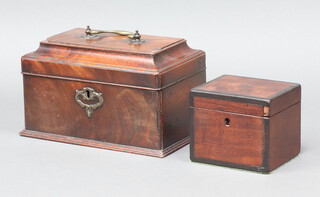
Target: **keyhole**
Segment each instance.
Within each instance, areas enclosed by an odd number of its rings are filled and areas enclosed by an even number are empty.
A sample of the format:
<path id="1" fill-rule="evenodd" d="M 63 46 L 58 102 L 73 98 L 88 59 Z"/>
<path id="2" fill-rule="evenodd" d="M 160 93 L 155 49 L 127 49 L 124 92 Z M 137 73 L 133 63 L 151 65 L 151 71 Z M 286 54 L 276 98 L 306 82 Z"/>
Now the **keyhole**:
<path id="1" fill-rule="evenodd" d="M 86 92 L 87 98 L 90 98 L 90 93 L 87 89 Z"/>
<path id="2" fill-rule="evenodd" d="M 230 125 L 230 119 L 229 118 L 225 118 L 224 123 L 225 121 L 225 126 L 229 127 Z"/>

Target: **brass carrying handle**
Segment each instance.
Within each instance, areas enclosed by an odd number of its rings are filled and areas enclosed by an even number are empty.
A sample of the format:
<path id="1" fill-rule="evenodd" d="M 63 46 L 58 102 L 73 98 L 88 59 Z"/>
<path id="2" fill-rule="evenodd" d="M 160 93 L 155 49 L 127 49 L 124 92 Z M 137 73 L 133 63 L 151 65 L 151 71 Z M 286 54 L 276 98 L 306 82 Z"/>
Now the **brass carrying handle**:
<path id="1" fill-rule="evenodd" d="M 117 34 L 122 36 L 126 36 L 134 41 L 140 41 L 141 36 L 138 31 L 137 29 L 135 32 L 135 33 L 127 31 L 119 30 L 112 30 L 108 31 L 100 30 L 91 30 L 90 26 L 87 26 L 87 28 L 85 32 L 87 36 L 90 36 L 103 33 L 112 33 Z"/>

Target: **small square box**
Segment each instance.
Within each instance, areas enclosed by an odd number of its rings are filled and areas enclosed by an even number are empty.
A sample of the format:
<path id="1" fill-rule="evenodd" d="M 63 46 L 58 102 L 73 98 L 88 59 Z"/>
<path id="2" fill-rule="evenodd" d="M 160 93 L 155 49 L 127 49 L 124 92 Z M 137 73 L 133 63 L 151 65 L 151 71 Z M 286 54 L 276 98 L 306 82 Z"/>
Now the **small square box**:
<path id="1" fill-rule="evenodd" d="M 267 173 L 273 170 L 299 154 L 300 150 L 300 128 L 301 106 L 301 87 L 299 84 L 226 75 L 225 75 L 214 80 L 196 87 L 192 89 L 190 94 L 191 114 L 191 133 L 190 156 L 192 161 L 200 162 L 243 169 Z"/>

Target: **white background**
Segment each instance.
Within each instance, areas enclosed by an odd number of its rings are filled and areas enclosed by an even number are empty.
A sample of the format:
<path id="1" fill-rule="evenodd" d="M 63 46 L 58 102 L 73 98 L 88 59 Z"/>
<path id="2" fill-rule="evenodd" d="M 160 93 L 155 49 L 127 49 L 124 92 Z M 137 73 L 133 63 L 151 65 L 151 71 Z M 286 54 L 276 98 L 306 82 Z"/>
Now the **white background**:
<path id="1" fill-rule="evenodd" d="M 32 1 L 0 0 L 0 139 L 0 197 L 20 196 L 24 197 L 89 196 L 140 196 L 253 196 L 320 196 L 320 128 L 319 124 L 320 72 L 320 0 L 213 0 L 209 1 L 169 0 L 154 1 L 150 0 L 116 1 L 100 0 L 58 0 L 52 1 L 42 0 Z M 190 47 L 204 50 L 207 55 L 207 80 L 212 79 L 224 74 L 230 74 L 300 83 L 302 87 L 302 150 L 300 155 L 269 175 L 189 162 L 189 145 L 163 159 L 149 157 L 22 137 L 17 134 L 24 126 L 22 77 L 20 73 L 20 56 L 37 49 L 39 42 L 50 36 L 78 27 L 85 27 L 90 24 L 93 29 L 121 29 L 133 31 L 138 28 L 142 34 L 186 38 Z"/>

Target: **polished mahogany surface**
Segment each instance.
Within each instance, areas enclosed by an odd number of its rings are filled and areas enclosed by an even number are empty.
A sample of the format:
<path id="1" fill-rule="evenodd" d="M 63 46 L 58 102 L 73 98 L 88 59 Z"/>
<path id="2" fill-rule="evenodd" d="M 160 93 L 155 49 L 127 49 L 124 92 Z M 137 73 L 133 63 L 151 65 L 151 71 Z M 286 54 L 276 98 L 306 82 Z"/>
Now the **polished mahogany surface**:
<path id="1" fill-rule="evenodd" d="M 111 34 L 103 34 L 90 38 L 85 36 L 85 29 L 74 29 L 67 32 L 51 37 L 40 43 L 39 49 L 22 57 L 22 72 L 24 76 L 25 114 L 26 128 L 20 135 L 70 143 L 162 157 L 189 143 L 189 118 L 188 113 L 190 89 L 205 82 L 205 53 L 200 50 L 195 50 L 188 47 L 184 39 L 142 35 L 143 42 L 139 44 L 132 44 L 128 37 Z M 85 87 L 90 87 L 103 96 L 104 104 L 93 112 L 92 118 L 88 118 L 85 110 L 75 100 L 75 93 Z"/>
<path id="2" fill-rule="evenodd" d="M 190 154 L 191 160 L 201 162 L 232 167 L 262 172 L 270 172 L 299 154 L 300 150 L 300 140 L 301 88 L 299 84 L 242 77 L 225 75 L 216 79 L 196 87 L 192 89 L 190 94 L 191 130 L 191 137 Z"/>

